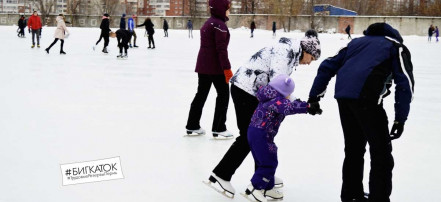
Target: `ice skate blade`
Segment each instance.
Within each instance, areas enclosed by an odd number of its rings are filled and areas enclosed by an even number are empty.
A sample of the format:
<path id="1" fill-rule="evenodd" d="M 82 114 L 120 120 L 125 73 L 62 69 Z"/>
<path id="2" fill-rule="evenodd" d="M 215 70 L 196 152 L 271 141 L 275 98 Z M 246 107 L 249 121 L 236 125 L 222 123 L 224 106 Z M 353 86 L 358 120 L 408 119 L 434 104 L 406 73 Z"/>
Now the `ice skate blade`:
<path id="1" fill-rule="evenodd" d="M 202 181 L 204 184 L 213 189 L 219 193 L 223 195 L 228 198 L 232 199 L 234 198 L 234 194 L 231 193 L 225 190 L 221 190 L 213 186 L 214 183 L 208 180 L 209 181 Z"/>
<path id="2" fill-rule="evenodd" d="M 251 194 L 249 195 L 245 193 L 240 193 L 240 195 L 241 195 L 249 201 L 254 202 L 260 202 L 254 198 Z M 267 200 L 263 201 L 266 202 L 267 202 Z"/>
<path id="3" fill-rule="evenodd" d="M 187 132 L 187 134 L 183 136 L 186 137 L 197 137 L 205 135 L 205 133 L 197 133 Z"/>
<path id="4" fill-rule="evenodd" d="M 213 135 L 213 140 L 230 140 L 234 138 L 234 136 L 230 136 L 226 137 L 227 136 L 215 135 L 217 136 Z"/>

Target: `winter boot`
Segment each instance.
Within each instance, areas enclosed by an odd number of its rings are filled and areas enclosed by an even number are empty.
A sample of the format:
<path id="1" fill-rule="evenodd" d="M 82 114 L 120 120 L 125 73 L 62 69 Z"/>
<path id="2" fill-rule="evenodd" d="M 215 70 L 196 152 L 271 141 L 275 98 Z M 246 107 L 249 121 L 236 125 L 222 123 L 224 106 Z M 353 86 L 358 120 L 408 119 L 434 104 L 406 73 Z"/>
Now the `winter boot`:
<path id="1" fill-rule="evenodd" d="M 108 52 L 106 47 L 104 47 L 102 51 L 104 53 L 108 53 Z"/>
<path id="2" fill-rule="evenodd" d="M 129 44 L 129 48 L 132 48 L 132 44 Z"/>
<path id="3" fill-rule="evenodd" d="M 251 196 L 257 201 L 262 202 L 267 202 L 267 200 L 264 195 L 264 193 L 263 195 L 264 190 L 258 190 L 254 188 L 252 184 L 250 184 L 247 188 L 245 192 L 248 197 Z"/>
<path id="4" fill-rule="evenodd" d="M 217 176 L 213 173 L 212 173 L 209 178 L 209 180 L 211 183 L 215 183 L 217 182 L 223 190 L 233 195 L 234 197 L 235 191 L 235 190 L 230 181 L 226 181 Z"/>
<path id="5" fill-rule="evenodd" d="M 38 43 L 37 48 L 40 48 L 40 45 Z"/>
<path id="6" fill-rule="evenodd" d="M 151 46 L 149 46 L 148 49 L 151 49 Z"/>
<path id="7" fill-rule="evenodd" d="M 60 52 L 60 54 L 65 55 L 66 55 L 66 51 L 65 53 L 62 49 Z"/>
<path id="8" fill-rule="evenodd" d="M 198 128 L 200 129 L 192 130 L 187 129 L 187 134 L 190 135 L 205 135 L 205 130 L 202 128 Z"/>
<path id="9" fill-rule="evenodd" d="M 152 49 L 155 49 L 155 46 L 153 46 Z"/>
<path id="10" fill-rule="evenodd" d="M 138 48 L 139 46 L 138 47 L 135 43 L 133 47 Z"/>
<path id="11" fill-rule="evenodd" d="M 215 137 L 215 138 L 220 136 L 226 138 L 233 138 L 234 136 L 232 133 L 227 130 L 226 131 L 220 132 L 216 132 L 212 131 L 213 137 Z"/>
<path id="12" fill-rule="evenodd" d="M 274 189 L 269 190 L 265 190 L 264 192 L 264 196 L 267 197 L 271 197 L 269 198 L 280 200 L 278 199 L 283 199 L 283 192 L 280 192 L 279 190 L 272 188 Z"/>
<path id="13" fill-rule="evenodd" d="M 35 46 L 36 45 L 32 45 L 31 48 L 34 48 Z"/>
<path id="14" fill-rule="evenodd" d="M 48 55 L 49 53 L 49 48 L 46 48 L 45 50 L 47 53 Z"/>

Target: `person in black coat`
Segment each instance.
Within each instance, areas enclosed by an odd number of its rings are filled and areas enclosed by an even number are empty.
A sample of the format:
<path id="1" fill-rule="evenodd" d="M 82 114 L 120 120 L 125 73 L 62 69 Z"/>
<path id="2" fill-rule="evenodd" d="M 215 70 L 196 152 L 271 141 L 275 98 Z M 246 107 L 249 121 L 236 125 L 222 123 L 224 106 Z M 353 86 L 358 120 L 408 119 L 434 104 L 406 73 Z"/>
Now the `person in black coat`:
<path id="1" fill-rule="evenodd" d="M 256 27 L 255 23 L 256 22 L 252 21 L 250 26 L 251 32 L 251 38 L 253 38 L 253 34 L 254 30 Z"/>
<path id="2" fill-rule="evenodd" d="M 103 37 L 104 39 L 104 46 L 102 52 L 104 53 L 108 53 L 107 51 L 107 47 L 109 43 L 109 34 L 111 31 L 109 27 L 110 27 L 109 16 L 109 14 L 105 13 L 102 18 L 102 21 L 100 25 L 101 32 L 99 40 L 96 43 L 97 46 L 99 42 L 100 42 Z M 95 50 L 95 47 L 94 48 Z"/>
<path id="3" fill-rule="evenodd" d="M 122 14 L 122 16 L 120 22 L 120 29 L 121 29 L 125 30 L 126 28 L 126 19 L 125 21 L 126 14 Z"/>
<path id="4" fill-rule="evenodd" d="M 119 49 L 120 54 L 116 57 L 121 58 L 126 58 L 127 56 L 127 51 L 129 47 L 129 43 L 133 34 L 134 33 L 124 29 L 120 29 L 116 31 L 116 35 Z M 124 49 L 124 56 L 123 53 L 123 47 Z"/>
<path id="5" fill-rule="evenodd" d="M 145 26 L 145 28 L 147 32 L 148 36 L 149 46 L 148 48 L 152 48 L 153 49 L 155 48 L 155 44 L 154 41 L 153 36 L 155 32 L 153 26 L 154 28 L 154 25 L 151 20 L 150 18 L 146 18 L 143 24 L 137 25 L 137 27 Z M 150 46 L 153 44 L 153 47 Z"/>
<path id="6" fill-rule="evenodd" d="M 163 37 L 168 37 L 168 27 L 169 29 L 168 22 L 165 20 L 167 19 L 164 19 L 163 26 L 165 36 Z"/>
<path id="7" fill-rule="evenodd" d="M 22 15 L 19 20 L 18 22 L 19 30 L 18 37 L 23 37 L 25 36 L 24 32 L 24 28 L 26 27 L 25 19 L 24 15 Z"/>
<path id="8" fill-rule="evenodd" d="M 345 30 L 345 31 L 348 35 L 348 39 L 352 39 L 351 34 L 350 36 L 351 27 L 352 26 L 348 25 Z"/>
<path id="9" fill-rule="evenodd" d="M 276 34 L 276 23 L 274 20 L 272 26 L 273 35 L 275 38 Z"/>

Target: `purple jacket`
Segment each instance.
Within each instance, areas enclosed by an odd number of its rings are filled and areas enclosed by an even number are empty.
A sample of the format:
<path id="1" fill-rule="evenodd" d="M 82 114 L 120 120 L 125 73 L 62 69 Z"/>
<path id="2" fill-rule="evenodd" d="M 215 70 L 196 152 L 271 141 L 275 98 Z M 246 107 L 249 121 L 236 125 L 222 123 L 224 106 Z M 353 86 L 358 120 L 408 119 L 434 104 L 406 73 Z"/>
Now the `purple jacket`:
<path id="1" fill-rule="evenodd" d="M 281 123 L 287 115 L 302 113 L 307 113 L 308 106 L 307 102 L 304 102 L 299 100 L 291 101 L 285 98 L 271 86 L 267 85 L 260 88 L 257 93 L 257 98 L 259 101 L 258 107 L 256 109 L 252 117 L 251 122 L 249 127 L 252 127 L 265 130 L 273 138 L 277 133 Z"/>
<path id="2" fill-rule="evenodd" d="M 229 44 L 230 34 L 228 28 L 225 23 L 228 19 L 225 14 L 228 9 L 230 2 L 227 0 L 210 0 L 209 2 L 211 14 L 211 17 L 207 20 L 203 26 L 200 31 L 201 37 L 201 44 L 198 56 L 197 61 L 195 72 L 202 74 L 217 75 L 224 74 L 224 70 L 231 69 L 231 66 L 228 57 L 228 53 L 227 49 Z"/>

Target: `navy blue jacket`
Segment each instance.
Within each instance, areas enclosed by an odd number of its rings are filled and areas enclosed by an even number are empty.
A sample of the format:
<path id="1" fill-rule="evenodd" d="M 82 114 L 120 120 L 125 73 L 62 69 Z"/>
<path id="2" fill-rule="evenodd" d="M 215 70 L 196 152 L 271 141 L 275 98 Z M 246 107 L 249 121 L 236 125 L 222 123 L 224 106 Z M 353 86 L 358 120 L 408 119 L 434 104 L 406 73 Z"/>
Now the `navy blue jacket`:
<path id="1" fill-rule="evenodd" d="M 365 31 L 366 36 L 354 39 L 345 48 L 341 49 L 336 56 L 328 58 L 320 64 L 317 75 L 315 79 L 309 95 L 310 99 L 318 101 L 324 95 L 327 86 L 331 78 L 336 75 L 335 96 L 336 99 L 362 99 L 366 101 L 381 104 L 383 98 L 390 94 L 389 89 L 394 81 L 396 85 L 395 96 L 395 120 L 403 123 L 407 120 L 413 95 L 414 88 L 413 69 L 410 54 L 406 46 L 402 44 L 403 40 L 397 31 L 387 24 L 383 23 L 376 23 Z"/>
<path id="2" fill-rule="evenodd" d="M 120 29 L 121 29 L 125 30 L 126 28 L 126 23 L 125 16 L 123 16 L 122 18 L 121 16 L 120 25 Z"/>

